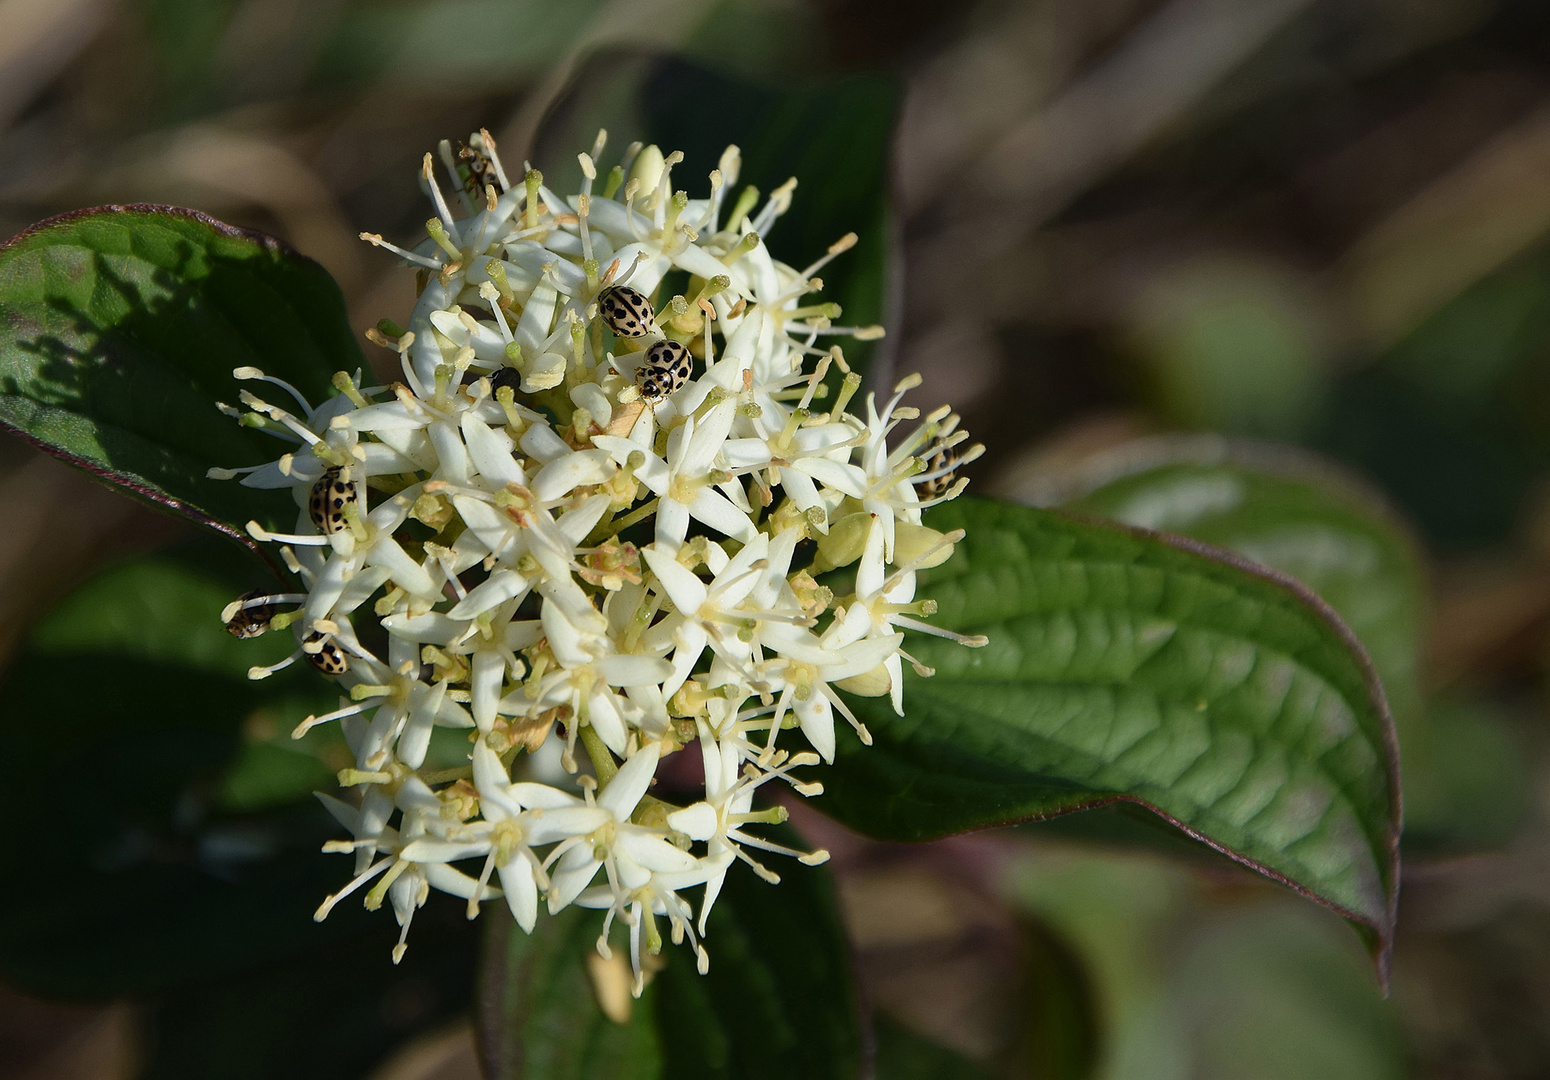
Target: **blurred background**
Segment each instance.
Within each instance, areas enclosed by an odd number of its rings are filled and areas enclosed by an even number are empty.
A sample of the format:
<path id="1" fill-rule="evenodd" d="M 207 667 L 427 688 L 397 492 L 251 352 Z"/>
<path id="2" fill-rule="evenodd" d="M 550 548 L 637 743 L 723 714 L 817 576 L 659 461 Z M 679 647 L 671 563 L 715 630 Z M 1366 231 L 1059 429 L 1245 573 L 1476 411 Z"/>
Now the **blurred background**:
<path id="1" fill-rule="evenodd" d="M 1097 814 L 906 850 L 868 844 L 804 817 L 810 837 L 831 847 L 867 993 L 907 1056 L 879 1063 L 880 1076 L 930 1076 L 931 1045 L 958 1051 L 993 1076 L 1052 1078 L 1536 1078 L 1550 1076 L 1550 120 L 1550 5 L 1538 0 L 79 0 L 0 0 L 0 236 L 78 206 L 139 201 L 181 204 L 282 237 L 334 273 L 358 330 L 410 310 L 414 280 L 355 235 L 418 238 L 426 213 L 415 178 L 421 154 L 484 125 L 509 162 L 527 157 L 564 183 L 597 127 L 687 152 L 686 177 L 707 173 L 728 138 L 742 142 L 749 179 L 765 189 L 798 174 L 797 206 L 771 237 L 774 252 L 799 265 L 849 228 L 863 234 L 854 265 L 831 278 L 857 323 L 885 322 L 870 378 L 923 372 L 917 404 L 951 401 L 989 452 L 970 468 L 976 491 L 1196 534 L 1287 570 L 1319 589 L 1363 637 L 1386 677 L 1402 737 L 1407 813 L 1405 872 L 1392 991 L 1385 999 L 1355 935 L 1333 915 L 1122 815 Z M 468 1017 L 473 947 L 452 910 L 442 962 L 395 972 L 365 1015 L 308 1028 L 282 1007 L 303 974 L 241 968 L 221 989 L 168 983 L 122 988 L 110 1002 L 42 978 L 0 991 L 0 1075 L 30 1079 L 248 1075 L 209 1058 L 298 1030 L 284 1067 L 252 1074 L 301 1076 L 309 1053 L 334 1075 L 419 1080 L 475 1077 Z M 0 652 L 19 648 L 58 600 L 113 562 L 187 541 L 188 527 L 111 493 L 7 436 L 0 444 Z M 1295 529 L 1256 518 L 1245 491 L 1319 502 Z M 386 950 L 374 936 L 361 979 L 377 979 Z"/>

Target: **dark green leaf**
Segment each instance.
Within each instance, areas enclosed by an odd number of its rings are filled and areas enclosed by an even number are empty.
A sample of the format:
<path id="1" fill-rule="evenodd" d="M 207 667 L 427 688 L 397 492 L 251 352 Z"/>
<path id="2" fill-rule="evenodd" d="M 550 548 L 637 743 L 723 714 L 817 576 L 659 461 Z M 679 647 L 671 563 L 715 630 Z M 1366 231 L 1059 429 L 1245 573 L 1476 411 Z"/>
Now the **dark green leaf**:
<path id="1" fill-rule="evenodd" d="M 256 684 L 243 677 L 245 666 L 289 652 L 288 634 L 238 643 L 221 628 L 220 608 L 250 580 L 241 571 L 228 578 L 192 551 L 186 563 L 154 558 L 114 568 L 81 588 L 39 626 L 0 684 L 0 736 L 6 744 L 15 808 L 0 854 L 12 867 L 26 867 L 29 885 L 0 892 L 0 971 L 29 987 L 53 993 L 104 995 L 157 987 L 311 949 L 357 932 L 346 918 L 316 927 L 309 916 L 321 898 L 340 883 L 343 867 L 317 852 L 339 830 L 308 794 L 330 771 L 318 757 L 273 767 L 231 768 L 261 747 L 301 759 L 284 735 L 297 718 L 336 699 L 310 669 L 291 669 Z M 305 748 L 326 754 L 327 745 L 313 740 Z M 274 730 L 275 747 L 264 742 L 264 731 Z"/>
<path id="2" fill-rule="evenodd" d="M 142 1013 L 145 1059 L 139 1080 L 274 1080 L 343 1080 L 369 1076 L 412 1035 L 466 1014 L 471 1003 L 478 940 L 460 901 L 438 895 L 416 914 L 407 954 L 398 966 L 388 960 L 398 929 L 385 910 L 370 914 L 355 909 L 335 913 L 354 931 L 348 940 L 331 940 L 329 946 L 292 953 L 251 972 L 205 979 L 174 988 Z"/>
<path id="3" fill-rule="evenodd" d="M 492 923 L 485 952 L 480 1027 L 487 1073 L 498 1080 L 607 1076 L 643 1080 L 709 1078 L 857 1077 L 861 1051 L 855 993 L 850 982 L 848 953 L 827 875 L 822 870 L 785 865 L 779 886 L 767 885 L 741 866 L 734 866 L 711 916 L 705 942 L 711 956 L 710 973 L 700 976 L 688 948 L 664 945 L 664 965 L 622 1026 L 607 1020 L 599 1007 L 585 966 L 601 925 L 601 913 L 574 909 L 541 920 L 533 936 L 525 935 L 504 917 Z"/>
<path id="4" fill-rule="evenodd" d="M 598 1004 L 586 966 L 600 929 L 600 913 L 572 907 L 553 917 L 542 917 L 533 934 L 524 934 L 509 916 L 492 905 L 489 911 L 481 967 L 479 998 L 481 1053 L 490 1080 L 565 1080 L 573 1077 L 608 1076 L 628 1080 L 649 1080 L 662 1075 L 661 1051 L 648 1006 L 658 991 L 653 985 L 632 1009 L 628 1022 L 619 1025 L 606 1018 Z"/>
<path id="5" fill-rule="evenodd" d="M 744 163 L 737 190 L 750 183 L 765 195 L 792 176 L 799 180 L 791 208 L 770 232 L 769 248 L 777 259 L 799 267 L 816 259 L 846 233 L 856 232 L 859 242 L 823 270 L 824 291 L 817 299 L 841 304 L 843 325 L 863 326 L 884 321 L 890 245 L 888 206 L 890 141 L 898 103 L 898 88 L 892 80 L 869 74 L 801 87 L 767 86 L 732 79 L 678 61 L 664 65 L 644 90 L 648 136 L 661 142 L 663 150 L 683 150 L 687 177 L 710 171 L 728 142 L 741 146 Z M 874 351 L 872 344 L 836 337 L 850 365 L 863 372 Z"/>
<path id="6" fill-rule="evenodd" d="M 1029 922 L 1024 924 L 1024 970 L 1026 985 L 1020 1043 L 1016 1051 L 1028 1080 L 1084 1080 L 1091 1075 L 1099 1054 L 1099 1009 L 1084 961 L 1065 941 L 1039 922 Z"/>
<path id="7" fill-rule="evenodd" d="M 316 405 L 328 394 L 330 373 L 363 365 L 337 287 L 323 268 L 268 237 L 232 228 L 191 210 L 137 204 L 80 211 L 38 224 L 0 247 L 0 425 L 113 483 L 239 539 L 248 520 L 289 528 L 297 510 L 288 492 L 255 490 L 205 477 L 211 466 L 235 467 L 277 458 L 288 444 L 239 425 L 216 409 L 217 400 L 235 404 L 239 388 L 232 368 L 249 364 L 291 382 Z M 282 390 L 265 386 L 265 395 L 287 409 L 295 405 Z"/>
<path id="8" fill-rule="evenodd" d="M 904 1026 L 881 1018 L 876 1024 L 877 1050 L 875 1065 L 875 1080 L 988 1080 L 988 1074 L 973 1063 L 954 1052 L 929 1041 Z"/>
<path id="9" fill-rule="evenodd" d="M 962 498 L 928 516 L 934 528 L 968 530 L 953 560 L 925 576 L 920 592 L 940 602 L 937 626 L 989 635 L 989 647 L 974 650 L 915 634 L 906 646 L 938 674 L 929 680 L 906 674 L 906 718 L 896 717 L 883 698 L 853 700 L 877 742 L 869 749 L 845 740 L 819 808 L 871 836 L 915 841 L 1125 800 L 1147 807 L 1217 849 L 1335 909 L 1359 925 L 1385 967 L 1397 894 L 1399 815 L 1398 762 L 1392 722 L 1380 684 L 1359 643 L 1328 607 L 1294 581 L 1195 542 L 1074 520 L 1053 512 Z"/>
<path id="10" fill-rule="evenodd" d="M 1405 768 L 1406 845 L 1468 853 L 1503 846 L 1530 815 L 1533 800 L 1536 748 L 1526 735 L 1540 728 L 1538 713 L 1520 717 L 1499 703 L 1463 698 L 1435 700 L 1417 722 L 1402 727 Z"/>
<path id="11" fill-rule="evenodd" d="M 1406 842 L 1470 847 L 1502 843 L 1526 809 L 1527 759 L 1504 720 L 1487 707 L 1423 706 L 1417 675 L 1425 589 L 1415 545 L 1378 495 L 1321 460 L 1285 447 L 1228 442 L 1212 435 L 1147 439 L 1120 447 L 1077 471 L 1025 489 L 1022 494 L 1035 505 L 1056 505 L 1137 526 L 1174 532 L 1226 548 L 1299 579 L 1329 603 L 1361 639 L 1378 670 L 1395 713 L 1405 757 Z"/>
<path id="12" fill-rule="evenodd" d="M 718 72 L 678 58 L 654 62 L 622 63 L 612 54 L 599 58 L 580 75 L 572 99 L 541 132 L 537 158 L 561 191 L 580 178 L 575 152 L 590 143 L 600 125 L 611 133 L 602 165 L 610 168 L 612 155 L 632 140 L 657 143 L 664 152 L 682 151 L 686 159 L 674 169 L 674 184 L 701 198 L 709 189 L 708 175 L 729 143 L 742 148 L 742 173 L 728 197 L 729 208 L 747 184 L 765 196 L 793 176 L 799 181 L 791 206 L 767 236 L 770 252 L 779 260 L 799 268 L 822 256 L 829 246 L 849 232 L 857 233 L 858 243 L 823 269 L 824 290 L 813 300 L 837 302 L 843 310 L 841 325 L 866 326 L 888 320 L 887 266 L 893 246 L 888 208 L 890 139 L 900 98 L 896 82 L 873 75 L 792 85 L 790 78 L 776 84 L 751 81 L 746 70 Z M 850 366 L 863 371 L 875 350 L 874 344 L 839 336 L 822 342 L 840 344 Z"/>
<path id="13" fill-rule="evenodd" d="M 66 597 L 32 631 L 30 648 L 49 655 L 108 654 L 160 662 L 243 680 L 252 665 L 273 663 L 290 653 L 293 643 L 290 635 L 280 633 L 239 641 L 224 630 L 220 616 L 225 605 L 253 585 L 263 585 L 263 574 L 230 577 L 192 567 L 183 551 L 172 557 L 149 557 L 111 567 Z M 272 686 L 306 685 L 317 682 L 291 675 Z M 270 697 L 271 683 L 255 683 L 242 697 L 260 693 Z"/>

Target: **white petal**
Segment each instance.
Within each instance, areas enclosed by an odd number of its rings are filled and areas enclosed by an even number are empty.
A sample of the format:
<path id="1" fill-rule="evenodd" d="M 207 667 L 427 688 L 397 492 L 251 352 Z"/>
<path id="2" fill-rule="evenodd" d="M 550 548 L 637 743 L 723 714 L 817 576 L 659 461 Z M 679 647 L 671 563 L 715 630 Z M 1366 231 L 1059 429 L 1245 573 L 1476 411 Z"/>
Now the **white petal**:
<path id="1" fill-rule="evenodd" d="M 490 552 L 502 556 L 513 540 L 514 523 L 488 503 L 468 496 L 456 495 L 452 499 L 455 508 L 468 528 Z"/>
<path id="2" fill-rule="evenodd" d="M 714 808 L 702 801 L 668 815 L 666 821 L 671 828 L 686 835 L 691 839 L 700 841 L 709 840 L 718 830 L 718 817 Z"/>
<path id="3" fill-rule="evenodd" d="M 499 487 L 510 483 L 526 485 L 525 473 L 514 457 L 512 439 L 504 432 L 490 428 L 470 412 L 464 412 L 460 424 L 470 459 L 478 473 Z"/>
<path id="4" fill-rule="evenodd" d="M 707 589 L 703 581 L 679 562 L 673 554 L 660 550 L 654 545 L 649 545 L 640 551 L 677 610 L 689 617 L 697 616 L 707 597 Z"/>
<path id="5" fill-rule="evenodd" d="M 619 698 L 604 684 L 599 682 L 593 686 L 587 698 L 587 709 L 586 720 L 611 752 L 622 757 L 627 749 L 628 733 L 621 714 Z"/>
<path id="6" fill-rule="evenodd" d="M 531 933 L 536 923 L 538 894 L 531 865 L 525 857 L 515 856 L 497 869 L 508 904 L 515 919 L 525 932 Z"/>
<path id="7" fill-rule="evenodd" d="M 615 820 L 626 821 L 650 786 L 660 757 L 660 746 L 655 742 L 644 746 L 620 768 L 617 774 L 602 788 L 597 797 L 597 804 L 614 815 Z"/>
<path id="8" fill-rule="evenodd" d="M 675 646 L 672 673 L 662 680 L 662 693 L 669 698 L 676 693 L 691 674 L 708 641 L 708 635 L 702 624 L 697 621 L 682 621 L 674 634 Z"/>
<path id="9" fill-rule="evenodd" d="M 524 819 L 524 830 L 529 844 L 536 847 L 577 836 L 586 836 L 600 828 L 609 821 L 609 814 L 600 808 L 578 805 L 529 813 Z"/>
<path id="10" fill-rule="evenodd" d="M 645 463 L 633 474 L 655 494 L 660 496 L 666 491 L 670 478 L 670 470 L 663 459 L 628 439 L 609 435 L 595 435 L 592 440 L 594 446 L 607 450 L 618 465 L 624 466 L 632 453 L 641 452 L 645 457 Z"/>
<path id="11" fill-rule="evenodd" d="M 529 426 L 522 436 L 519 444 L 526 454 L 545 463 L 575 452 L 547 423 L 536 423 Z"/>
<path id="12" fill-rule="evenodd" d="M 780 473 L 782 490 L 789 496 L 796 507 L 804 511 L 823 505 L 823 501 L 812 479 L 803 471 L 793 466 L 782 466 Z"/>
<path id="13" fill-rule="evenodd" d="M 726 440 L 736 413 L 736 403 L 731 399 L 727 399 L 714 406 L 695 428 L 679 470 L 682 475 L 698 477 L 709 471 L 717 454 Z"/>
<path id="14" fill-rule="evenodd" d="M 621 826 L 616 834 L 615 849 L 646 869 L 664 873 L 689 871 L 695 868 L 698 861 L 694 856 L 640 826 Z"/>
<path id="15" fill-rule="evenodd" d="M 486 855 L 490 847 L 488 840 L 481 840 L 458 842 L 422 838 L 409 843 L 400 854 L 407 861 L 422 863 L 446 863 Z"/>
<path id="16" fill-rule="evenodd" d="M 565 852 L 551 873 L 551 886 L 548 898 L 548 909 L 552 914 L 569 905 L 591 881 L 601 865 L 593 856 L 591 849 L 583 844 Z"/>
<path id="17" fill-rule="evenodd" d="M 884 537 L 884 530 L 880 521 L 874 518 L 869 529 L 864 548 L 857 570 L 855 593 L 858 597 L 871 597 L 879 592 L 886 577 L 883 559 Z"/>
<path id="18" fill-rule="evenodd" d="M 486 820 L 495 822 L 514 816 L 520 812 L 521 807 L 510 791 L 511 784 L 506 769 L 482 737 L 476 743 L 472 756 L 473 776 L 475 786 L 478 791 Z"/>
<path id="19" fill-rule="evenodd" d="M 529 587 L 528 579 L 516 571 L 507 569 L 497 569 L 486 580 L 476 587 L 447 613 L 447 619 L 469 621 L 509 600 L 522 595 Z"/>
<path id="20" fill-rule="evenodd" d="M 673 672 L 673 665 L 662 659 L 643 655 L 617 654 L 602 657 L 593 665 L 608 685 L 624 687 L 642 686 L 659 684 Z"/>
<path id="21" fill-rule="evenodd" d="M 694 501 L 687 508 L 690 515 L 726 535 L 749 543 L 757 533 L 749 516 L 738 509 L 723 496 L 707 487 L 699 491 Z M 664 508 L 673 502 L 666 498 L 659 506 Z M 663 511 L 659 507 L 659 520 Z"/>
<path id="22" fill-rule="evenodd" d="M 821 457 L 813 456 L 800 459 L 790 467 L 808 475 L 831 488 L 858 499 L 866 494 L 865 475 L 857 466 L 835 462 Z"/>
<path id="23" fill-rule="evenodd" d="M 470 675 L 470 708 L 477 726 L 484 732 L 490 731 L 496 717 L 505 673 L 506 661 L 499 653 L 483 648 L 473 654 Z"/>
<path id="24" fill-rule="evenodd" d="M 391 537 L 379 537 L 369 548 L 366 557 L 368 563 L 388 569 L 395 583 L 413 596 L 430 598 L 437 597 L 439 590 L 431 577 L 421 565 L 413 560 Z"/>
<path id="25" fill-rule="evenodd" d="M 827 681 L 835 681 L 870 671 L 891 656 L 896 654 L 903 640 L 903 634 L 891 634 L 866 639 L 846 646 L 827 663 L 820 666 L 820 676 Z"/>
<path id="26" fill-rule="evenodd" d="M 430 885 L 439 890 L 465 899 L 474 897 L 477 891 L 482 899 L 492 899 L 500 897 L 500 889 L 486 885 L 481 893 L 477 879 L 438 862 L 421 865 L 421 871 Z M 408 875 L 403 875 L 396 884 L 412 881 Z"/>
<path id="27" fill-rule="evenodd" d="M 467 452 L 460 431 L 447 422 L 439 421 L 431 424 L 427 430 L 438 457 L 437 477 L 453 483 L 464 484 L 469 480 Z"/>
<path id="28" fill-rule="evenodd" d="M 464 635 L 468 629 L 466 623 L 453 618 L 446 614 L 433 612 L 422 615 L 395 614 L 382 618 L 382 624 L 396 638 L 421 644 L 450 645 Z"/>
<path id="29" fill-rule="evenodd" d="M 659 502 L 656 516 L 655 545 L 667 551 L 676 552 L 682 545 L 686 537 L 690 518 L 689 507 L 670 498 L 664 498 Z"/>
<path id="30" fill-rule="evenodd" d="M 724 459 L 731 468 L 763 467 L 771 462 L 772 457 L 767 441 L 757 438 L 728 439 L 723 445 L 722 450 Z"/>
<path id="31" fill-rule="evenodd" d="M 582 801 L 574 795 L 549 785 L 533 782 L 522 782 L 509 785 L 507 792 L 521 807 L 548 810 L 583 806 Z"/>
<path id="32" fill-rule="evenodd" d="M 540 278 L 524 305 L 522 315 L 514 332 L 514 337 L 520 345 L 525 358 L 537 358 L 550 332 L 558 297 L 556 290 L 547 280 Z M 517 245 L 511 245 L 507 248 L 514 262 L 520 262 L 523 256 Z M 560 262 L 550 255 L 548 261 Z"/>
<path id="33" fill-rule="evenodd" d="M 348 413 L 350 427 L 360 432 L 378 432 L 392 430 L 418 429 L 426 426 L 426 419 L 419 417 L 411 416 L 401 402 L 395 401 L 368 406 Z"/>
<path id="34" fill-rule="evenodd" d="M 431 311 L 428 318 L 432 325 L 456 347 L 461 348 L 469 344 L 469 330 L 454 312 L 446 310 Z"/>
<path id="35" fill-rule="evenodd" d="M 580 506 L 567 511 L 558 518 L 556 524 L 560 534 L 568 541 L 572 549 L 583 541 L 610 507 L 611 497 L 606 494 L 597 494 L 588 499 Z"/>
<path id="36" fill-rule="evenodd" d="M 826 763 L 833 763 L 835 748 L 835 738 L 832 708 L 827 697 L 823 693 L 813 692 L 805 702 L 798 699 L 793 709 L 798 719 L 801 730 Z"/>
<path id="37" fill-rule="evenodd" d="M 585 451 L 575 451 L 564 457 L 556 459 L 543 466 L 532 480 L 532 491 L 539 501 L 547 503 L 556 501 L 580 486 L 602 484 L 618 469 L 605 449 Z"/>

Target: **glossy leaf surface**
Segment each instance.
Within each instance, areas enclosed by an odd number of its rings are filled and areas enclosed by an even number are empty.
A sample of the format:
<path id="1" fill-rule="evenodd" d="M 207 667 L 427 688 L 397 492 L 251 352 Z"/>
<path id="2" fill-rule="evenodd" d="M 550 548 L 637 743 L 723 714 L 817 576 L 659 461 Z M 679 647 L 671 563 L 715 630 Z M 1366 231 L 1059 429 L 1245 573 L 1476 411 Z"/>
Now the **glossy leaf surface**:
<path id="1" fill-rule="evenodd" d="M 1295 582 L 1205 545 L 983 500 L 959 499 L 927 518 L 937 528 L 969 531 L 952 561 L 925 575 L 919 593 L 938 600 L 937 626 L 990 637 L 979 651 L 915 633 L 906 647 L 938 673 L 928 680 L 905 674 L 906 717 L 896 717 L 885 699 L 851 699 L 876 740 L 870 749 L 846 739 L 819 808 L 869 835 L 895 840 L 920 840 L 1121 801 L 1144 805 L 1209 845 L 1339 911 L 1362 928 L 1382 959 L 1387 956 L 1397 886 L 1399 817 L 1398 764 L 1391 717 L 1375 672 L 1358 642 L 1328 607 Z"/>
<path id="2" fill-rule="evenodd" d="M 1379 672 L 1396 713 L 1411 713 L 1417 704 L 1416 672 L 1425 593 L 1416 545 L 1378 495 L 1314 456 L 1264 444 L 1234 443 L 1212 436 L 1183 436 L 1143 440 L 1128 444 L 1034 501 L 1034 505 L 1053 505 L 1139 527 L 1176 533 L 1225 548 L 1298 579 L 1332 606 L 1365 646 Z"/>
<path id="3" fill-rule="evenodd" d="M 270 238 L 227 226 L 195 211 L 135 204 L 80 211 L 38 224 L 0 247 L 0 423 L 48 451 L 170 509 L 240 538 L 246 521 L 290 527 L 297 508 L 286 492 L 258 491 L 205 476 L 211 466 L 236 467 L 274 459 L 291 445 L 241 426 L 215 408 L 218 401 L 236 405 L 239 387 L 233 368 L 253 365 L 296 386 L 316 406 L 329 392 L 330 374 L 362 366 L 338 288 L 324 268 Z M 247 383 L 283 409 L 300 409 L 281 388 Z"/>

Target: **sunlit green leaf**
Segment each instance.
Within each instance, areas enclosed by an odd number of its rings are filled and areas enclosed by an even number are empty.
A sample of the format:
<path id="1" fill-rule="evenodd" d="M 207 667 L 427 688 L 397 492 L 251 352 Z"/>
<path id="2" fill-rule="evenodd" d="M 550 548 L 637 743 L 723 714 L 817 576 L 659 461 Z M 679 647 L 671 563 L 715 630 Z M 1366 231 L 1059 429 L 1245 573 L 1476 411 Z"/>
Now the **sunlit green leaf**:
<path id="1" fill-rule="evenodd" d="M 1291 450 L 1265 445 L 1231 443 L 1211 436 L 1148 439 L 1125 445 L 1093 462 L 1091 467 L 1030 492 L 1033 505 L 1053 505 L 1143 528 L 1177 533 L 1227 549 L 1298 579 L 1334 608 L 1363 643 L 1378 670 L 1396 713 L 1407 714 L 1417 706 L 1416 670 L 1426 590 L 1413 540 L 1379 497 L 1321 460 Z"/>
<path id="2" fill-rule="evenodd" d="M 961 498 L 929 516 L 934 527 L 969 531 L 953 560 L 927 575 L 919 591 L 940 603 L 937 626 L 990 636 L 989 646 L 974 651 L 937 638 L 913 634 L 906 647 L 937 674 L 928 680 L 905 674 L 906 717 L 896 717 L 885 699 L 851 699 L 876 740 L 869 749 L 846 739 L 819 808 L 872 836 L 915 840 L 1042 817 L 1121 800 L 1148 807 L 1211 846 L 1341 912 L 1363 930 L 1383 961 L 1391 938 L 1398 869 L 1398 765 L 1391 718 L 1376 675 L 1356 639 L 1327 607 L 1295 582 L 1213 549 L 1006 504 Z"/>
<path id="3" fill-rule="evenodd" d="M 46 450 L 165 507 L 239 538 L 248 519 L 290 527 L 297 511 L 288 492 L 254 490 L 206 478 L 211 466 L 236 467 L 275 458 L 288 444 L 241 426 L 216 408 L 216 401 L 236 404 L 239 386 L 232 369 L 249 364 L 292 383 L 316 405 L 328 393 L 330 373 L 363 365 L 337 287 L 323 268 L 272 239 L 226 226 L 194 211 L 152 206 L 109 206 L 49 219 L 0 246 L 0 423 Z M 297 407 L 283 389 L 263 388 L 283 408 Z"/>

